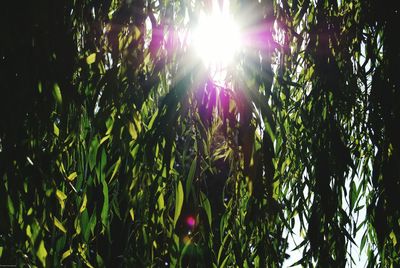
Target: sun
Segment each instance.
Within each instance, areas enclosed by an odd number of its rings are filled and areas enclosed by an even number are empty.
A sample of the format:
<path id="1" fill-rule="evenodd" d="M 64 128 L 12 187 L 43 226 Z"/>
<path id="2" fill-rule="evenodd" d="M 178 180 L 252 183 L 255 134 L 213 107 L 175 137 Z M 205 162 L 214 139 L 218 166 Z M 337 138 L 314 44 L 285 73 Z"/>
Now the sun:
<path id="1" fill-rule="evenodd" d="M 193 38 L 195 50 L 198 56 L 207 68 L 211 68 L 217 70 L 225 69 L 234 60 L 235 56 L 239 51 L 241 47 L 241 43 L 240 30 L 237 24 L 228 11 L 228 9 L 225 4 L 223 9 L 214 7 L 211 14 L 200 13 L 198 24 L 193 33 Z"/>

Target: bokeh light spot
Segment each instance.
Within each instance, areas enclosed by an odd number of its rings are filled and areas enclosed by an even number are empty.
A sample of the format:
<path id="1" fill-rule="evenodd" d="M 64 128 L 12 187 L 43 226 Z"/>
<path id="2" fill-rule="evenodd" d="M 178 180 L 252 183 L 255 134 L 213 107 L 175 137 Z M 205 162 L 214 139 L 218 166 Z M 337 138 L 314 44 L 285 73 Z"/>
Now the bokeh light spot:
<path id="1" fill-rule="evenodd" d="M 186 222 L 189 227 L 193 228 L 196 224 L 196 220 L 193 216 L 189 216 L 186 218 Z"/>

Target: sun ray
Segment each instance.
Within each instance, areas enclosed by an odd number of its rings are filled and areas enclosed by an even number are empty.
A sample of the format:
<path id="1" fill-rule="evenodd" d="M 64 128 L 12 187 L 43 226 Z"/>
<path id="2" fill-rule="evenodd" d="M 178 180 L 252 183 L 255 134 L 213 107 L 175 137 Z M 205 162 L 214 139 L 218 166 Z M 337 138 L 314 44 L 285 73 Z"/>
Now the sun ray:
<path id="1" fill-rule="evenodd" d="M 233 62 L 237 53 L 241 50 L 242 40 L 240 30 L 238 24 L 230 13 L 229 6 L 229 1 L 224 1 L 222 6 L 213 1 L 212 11 L 208 14 L 202 12 L 200 13 L 197 27 L 193 30 L 193 43 L 195 52 L 209 72 L 214 81 L 223 81 L 226 75 L 226 70 Z"/>

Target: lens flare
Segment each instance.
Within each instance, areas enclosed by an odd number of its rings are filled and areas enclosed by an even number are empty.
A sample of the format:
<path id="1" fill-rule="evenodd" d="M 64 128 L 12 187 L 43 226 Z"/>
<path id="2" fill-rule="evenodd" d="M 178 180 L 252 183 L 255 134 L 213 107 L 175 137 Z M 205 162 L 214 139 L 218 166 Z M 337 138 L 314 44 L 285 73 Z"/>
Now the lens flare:
<path id="1" fill-rule="evenodd" d="M 188 226 L 192 228 L 195 227 L 196 223 L 196 219 L 192 216 L 190 216 L 186 218 L 186 222 Z"/>
<path id="2" fill-rule="evenodd" d="M 202 60 L 206 67 L 225 68 L 232 62 L 236 53 L 240 48 L 241 44 L 241 40 L 239 28 L 232 17 L 229 13 L 229 5 L 225 4 L 222 9 L 214 5 L 212 14 L 207 14 L 201 13 L 199 19 L 198 25 L 194 32 L 194 37 L 193 39 L 196 51 L 198 55 Z"/>

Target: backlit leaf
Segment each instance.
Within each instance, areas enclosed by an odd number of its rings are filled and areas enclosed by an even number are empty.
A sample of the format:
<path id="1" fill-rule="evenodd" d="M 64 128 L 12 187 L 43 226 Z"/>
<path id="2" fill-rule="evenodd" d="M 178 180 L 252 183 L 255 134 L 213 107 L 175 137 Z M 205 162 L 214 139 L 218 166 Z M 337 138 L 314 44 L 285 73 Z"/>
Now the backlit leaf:
<path id="1" fill-rule="evenodd" d="M 65 228 L 61 222 L 54 216 L 53 219 L 54 217 L 54 223 L 56 227 L 64 233 L 65 233 L 67 232 Z"/>
<path id="2" fill-rule="evenodd" d="M 83 199 L 80 209 L 79 210 L 80 214 L 81 213 L 86 209 L 87 201 L 87 196 L 85 193 Z"/>
<path id="3" fill-rule="evenodd" d="M 86 59 L 87 64 L 89 64 L 89 65 L 95 62 L 96 58 L 96 53 L 93 53 L 89 55 Z"/>
<path id="4" fill-rule="evenodd" d="M 61 90 L 58 84 L 56 84 L 58 83 L 54 84 L 53 91 L 53 96 L 56 101 L 58 104 L 59 105 L 63 104 L 62 103 L 62 99 Z"/>
<path id="5" fill-rule="evenodd" d="M 37 256 L 43 267 L 44 266 L 45 268 L 46 264 L 46 260 L 48 253 L 45 247 L 44 242 L 43 240 L 42 240 L 39 245 L 38 249 L 36 253 Z"/>
<path id="6" fill-rule="evenodd" d="M 71 173 L 68 177 L 68 180 L 71 181 L 73 181 L 77 176 L 77 172 L 75 172 Z"/>
<path id="7" fill-rule="evenodd" d="M 184 198 L 184 194 L 182 185 L 181 181 L 178 181 L 178 183 L 177 187 L 175 191 L 175 208 L 173 225 L 176 226 L 176 224 L 179 218 L 181 211 L 183 203 Z"/>

